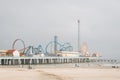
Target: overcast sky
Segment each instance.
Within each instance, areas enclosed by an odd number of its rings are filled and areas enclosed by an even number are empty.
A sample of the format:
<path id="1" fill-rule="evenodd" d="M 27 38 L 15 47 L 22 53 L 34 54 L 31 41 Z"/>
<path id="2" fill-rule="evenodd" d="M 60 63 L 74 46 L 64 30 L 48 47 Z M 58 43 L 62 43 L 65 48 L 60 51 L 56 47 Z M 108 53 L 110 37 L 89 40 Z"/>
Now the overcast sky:
<path id="1" fill-rule="evenodd" d="M 57 35 L 60 42 L 69 42 L 73 45 L 75 52 L 77 49 L 77 29 L 78 25 L 77 21 L 79 18 L 80 22 L 80 43 L 86 42 L 88 46 L 89 50 L 89 52 L 93 52 L 95 51 L 99 52 L 104 56 L 108 57 L 119 58 L 120 56 L 120 5 L 120 1 L 118 0 L 0 0 L 0 49 L 11 49 L 14 40 L 18 38 L 23 39 L 26 45 L 26 46 L 33 45 L 37 47 L 40 43 L 44 48 L 47 44 L 47 43 L 53 40 L 54 35 Z M 22 45 L 19 41 L 17 45 Z"/>

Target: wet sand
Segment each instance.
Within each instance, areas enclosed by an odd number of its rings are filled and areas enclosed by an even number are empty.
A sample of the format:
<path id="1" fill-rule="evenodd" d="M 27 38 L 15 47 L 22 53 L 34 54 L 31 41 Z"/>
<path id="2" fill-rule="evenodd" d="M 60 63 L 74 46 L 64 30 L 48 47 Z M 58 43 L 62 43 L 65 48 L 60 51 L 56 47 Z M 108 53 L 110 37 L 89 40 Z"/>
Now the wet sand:
<path id="1" fill-rule="evenodd" d="M 72 67 L 65 67 L 67 68 L 62 67 L 58 67 L 54 68 L 56 67 L 49 68 L 51 67 L 46 68 L 48 67 L 43 68 L 43 67 L 41 68 L 34 69 L 20 68 L 0 68 L 0 80 L 120 80 L 120 68 L 116 69 L 117 68 L 107 68 L 109 69 L 105 68 L 88 68 Z"/>

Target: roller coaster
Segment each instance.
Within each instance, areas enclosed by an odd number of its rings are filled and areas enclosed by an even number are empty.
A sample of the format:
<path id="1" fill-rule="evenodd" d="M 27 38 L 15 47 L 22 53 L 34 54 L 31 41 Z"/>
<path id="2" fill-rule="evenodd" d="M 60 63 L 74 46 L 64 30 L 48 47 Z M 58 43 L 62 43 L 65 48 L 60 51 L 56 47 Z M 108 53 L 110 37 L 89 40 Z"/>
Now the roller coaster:
<path id="1" fill-rule="evenodd" d="M 49 53 L 55 53 L 53 52 L 52 52 L 53 48 L 51 48 L 51 52 L 50 52 L 50 48 L 51 46 L 49 45 L 54 45 L 55 42 L 57 45 L 57 51 L 72 51 L 73 49 L 73 47 L 69 44 L 71 43 L 64 43 L 62 44 L 58 42 L 52 41 L 48 43 L 45 49 L 46 53 L 50 54 Z"/>
<path id="2" fill-rule="evenodd" d="M 33 46 L 28 46 L 25 50 L 24 52 L 26 56 L 30 56 L 40 54 L 42 53 L 46 55 L 49 54 L 54 54 L 54 51 L 51 52 L 50 47 L 51 49 L 51 45 L 55 42 L 54 41 L 50 41 L 52 42 L 49 42 L 45 48 L 45 51 L 42 46 L 43 45 L 38 45 L 38 47 L 37 48 Z M 59 51 L 72 51 L 73 49 L 73 47 L 69 44 L 71 43 L 67 43 L 61 44 L 57 42 L 57 46 L 58 46 L 60 47 L 56 50 Z M 55 47 L 52 47 L 52 51 L 53 49 Z"/>
<path id="3" fill-rule="evenodd" d="M 55 54 L 55 50 L 56 52 L 61 51 L 72 51 L 73 49 L 73 48 L 70 43 L 66 42 L 68 43 L 63 43 L 63 44 L 57 41 L 58 40 L 50 41 L 46 46 L 44 50 L 41 44 L 38 45 L 38 47 L 31 46 L 25 47 L 25 45 L 24 41 L 20 39 L 17 39 L 13 42 L 12 49 L 15 49 L 14 46 L 17 41 L 21 41 L 23 44 L 24 48 L 22 49 L 21 50 L 23 54 L 24 52 L 25 56 L 30 56 L 42 54 L 47 55 L 51 54 Z"/>

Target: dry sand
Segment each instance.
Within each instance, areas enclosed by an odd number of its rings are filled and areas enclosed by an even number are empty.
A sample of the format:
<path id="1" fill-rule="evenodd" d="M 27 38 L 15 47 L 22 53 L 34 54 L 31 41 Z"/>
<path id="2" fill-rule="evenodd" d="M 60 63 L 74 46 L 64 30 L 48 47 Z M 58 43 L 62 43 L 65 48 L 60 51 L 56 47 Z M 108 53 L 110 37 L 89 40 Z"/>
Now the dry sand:
<path id="1" fill-rule="evenodd" d="M 43 67 L 41 68 L 34 69 L 20 68 L 0 68 L 0 80 L 120 80 L 120 70 L 119 68 L 115 69 L 117 68 L 107 68 L 109 69 L 105 68 L 86 68 L 74 67 L 70 67 L 66 68 L 60 67 L 46 68 L 48 67 L 43 68 Z"/>

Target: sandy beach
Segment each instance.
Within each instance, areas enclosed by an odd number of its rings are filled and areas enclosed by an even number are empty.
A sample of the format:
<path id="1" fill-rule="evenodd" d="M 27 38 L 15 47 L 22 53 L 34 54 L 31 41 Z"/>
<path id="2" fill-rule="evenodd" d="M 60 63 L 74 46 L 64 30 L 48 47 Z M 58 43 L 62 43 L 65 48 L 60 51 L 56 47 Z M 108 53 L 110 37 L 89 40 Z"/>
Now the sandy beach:
<path id="1" fill-rule="evenodd" d="M 73 67 L 42 67 L 38 68 L 31 69 L 23 68 L 0 68 L 0 80 L 9 80 L 7 79 L 12 80 L 120 80 L 120 68 L 89 68 Z"/>

